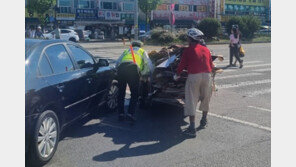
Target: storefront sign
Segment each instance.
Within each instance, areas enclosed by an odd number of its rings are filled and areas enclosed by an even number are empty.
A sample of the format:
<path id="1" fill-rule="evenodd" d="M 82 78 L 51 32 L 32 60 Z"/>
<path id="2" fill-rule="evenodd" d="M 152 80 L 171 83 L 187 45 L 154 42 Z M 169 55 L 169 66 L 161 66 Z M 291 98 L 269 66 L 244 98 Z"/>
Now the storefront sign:
<path id="1" fill-rule="evenodd" d="M 75 20 L 75 14 L 69 13 L 57 13 L 56 16 L 56 20 Z"/>
<path id="2" fill-rule="evenodd" d="M 97 11 L 94 9 L 77 9 L 76 12 L 76 19 L 97 19 Z"/>
<path id="3" fill-rule="evenodd" d="M 98 11 L 98 17 L 101 18 L 105 18 L 105 12 L 103 11 Z"/>
<path id="4" fill-rule="evenodd" d="M 120 20 L 120 12 L 118 12 L 106 11 L 105 14 L 105 20 Z"/>
<path id="5" fill-rule="evenodd" d="M 206 12 L 194 12 L 178 11 L 174 11 L 175 19 L 178 20 L 198 20 L 202 19 L 209 16 L 208 15 Z M 170 15 L 170 11 L 153 11 L 153 20 L 168 20 Z"/>

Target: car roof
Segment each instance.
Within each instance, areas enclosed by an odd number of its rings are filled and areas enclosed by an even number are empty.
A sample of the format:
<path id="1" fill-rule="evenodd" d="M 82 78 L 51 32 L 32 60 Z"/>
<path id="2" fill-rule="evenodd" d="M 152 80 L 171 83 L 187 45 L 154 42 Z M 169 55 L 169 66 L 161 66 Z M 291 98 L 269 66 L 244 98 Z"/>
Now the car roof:
<path id="1" fill-rule="evenodd" d="M 35 50 L 33 49 L 37 47 L 35 46 L 39 46 L 44 47 L 44 46 L 56 43 L 65 42 L 70 43 L 69 41 L 57 39 L 52 40 L 36 39 L 27 39 L 29 38 L 25 39 L 25 47 L 26 59 L 27 57 L 27 52 L 29 52 L 29 50 Z"/>

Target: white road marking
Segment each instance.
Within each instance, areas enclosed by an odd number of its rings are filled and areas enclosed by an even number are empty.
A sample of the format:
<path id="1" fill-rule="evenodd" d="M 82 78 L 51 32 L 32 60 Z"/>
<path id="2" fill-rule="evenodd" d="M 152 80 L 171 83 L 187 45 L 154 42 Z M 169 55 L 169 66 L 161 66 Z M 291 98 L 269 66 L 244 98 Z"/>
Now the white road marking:
<path id="1" fill-rule="evenodd" d="M 215 61 L 215 64 L 220 65 L 229 65 L 229 60 L 223 60 L 223 62 L 217 61 Z M 242 63 L 247 64 L 251 64 L 256 63 L 260 63 L 263 61 L 247 61 Z"/>
<path id="2" fill-rule="evenodd" d="M 217 114 L 211 113 L 209 111 L 208 115 L 219 118 L 231 121 L 238 123 L 239 123 L 250 126 L 260 129 L 262 129 L 270 132 L 271 130 L 271 128 L 269 127 L 267 127 L 257 124 L 245 121 L 234 118 L 229 117 L 225 116 L 222 116 Z M 202 113 L 202 111 L 196 110 L 197 112 Z M 128 90 L 127 93 L 130 93 Z M 259 109 L 258 107 L 255 109 Z M 262 109 L 264 108 L 259 108 Z"/>
<path id="3" fill-rule="evenodd" d="M 267 109 L 259 107 L 251 106 L 247 106 L 250 108 L 252 108 L 263 111 L 271 112 L 271 110 L 269 109 Z"/>
<path id="4" fill-rule="evenodd" d="M 272 64 L 260 64 L 256 65 L 252 65 L 244 66 L 243 67 L 242 69 L 249 68 L 258 67 L 265 66 L 269 66 Z M 234 67 L 233 69 L 233 67 L 229 69 L 224 69 L 223 73 L 228 72 L 238 71 L 238 68 Z"/>
<path id="5" fill-rule="evenodd" d="M 271 80 L 269 79 L 264 80 L 250 81 L 236 83 L 232 84 L 217 85 L 217 88 L 220 89 L 234 88 L 238 87 L 247 86 L 260 84 L 271 83 Z"/>
<path id="6" fill-rule="evenodd" d="M 263 75 L 260 73 L 246 73 L 248 74 L 244 74 L 232 75 L 225 76 L 221 75 L 223 76 L 219 75 L 216 75 L 215 81 L 216 80 L 225 79 L 232 78 L 236 78 L 250 76 L 254 76 Z"/>
<path id="7" fill-rule="evenodd" d="M 251 70 L 257 72 L 262 72 L 271 71 L 271 68 L 266 68 L 264 69 L 263 69 Z"/>
<path id="8" fill-rule="evenodd" d="M 271 92 L 271 91 L 270 87 L 269 89 L 265 89 L 257 91 L 255 91 L 247 93 L 247 95 L 245 96 L 252 97 L 260 95 L 267 94 Z"/>
<path id="9" fill-rule="evenodd" d="M 271 132 L 271 128 L 269 127 L 267 127 L 257 124 L 245 121 L 234 118 L 229 117 L 225 116 L 223 116 L 216 114 L 212 113 L 208 113 L 208 115 L 218 118 L 219 118 L 231 121 L 238 123 L 239 123 L 250 126 L 260 129 L 265 130 Z M 202 111 L 197 110 L 197 112 L 202 113 Z"/>

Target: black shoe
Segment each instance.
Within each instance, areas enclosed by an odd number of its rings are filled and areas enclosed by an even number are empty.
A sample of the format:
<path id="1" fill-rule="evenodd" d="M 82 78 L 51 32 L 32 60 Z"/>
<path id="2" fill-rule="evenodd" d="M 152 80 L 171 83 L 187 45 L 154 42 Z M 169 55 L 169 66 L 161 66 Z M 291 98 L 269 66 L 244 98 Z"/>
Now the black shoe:
<path id="1" fill-rule="evenodd" d="M 119 114 L 118 119 L 118 121 L 123 121 L 125 118 L 124 114 Z"/>
<path id="2" fill-rule="evenodd" d="M 200 121 L 200 128 L 206 128 L 207 123 L 207 119 L 206 118 L 202 118 Z"/>
<path id="3" fill-rule="evenodd" d="M 243 66 L 243 61 L 242 59 L 239 67 L 240 68 L 244 67 Z"/>
<path id="4" fill-rule="evenodd" d="M 135 116 L 131 114 L 127 114 L 127 120 L 131 122 L 132 124 L 136 122 L 136 120 Z"/>
<path id="5" fill-rule="evenodd" d="M 188 127 L 183 133 L 188 136 L 194 138 L 196 137 L 196 130 L 193 128 Z"/>

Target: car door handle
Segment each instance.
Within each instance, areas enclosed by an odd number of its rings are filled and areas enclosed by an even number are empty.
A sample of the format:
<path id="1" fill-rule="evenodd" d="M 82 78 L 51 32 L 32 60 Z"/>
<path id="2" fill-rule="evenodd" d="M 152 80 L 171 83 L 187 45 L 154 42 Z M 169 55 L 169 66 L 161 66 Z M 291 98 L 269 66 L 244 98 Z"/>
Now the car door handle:
<path id="1" fill-rule="evenodd" d="M 85 80 L 87 80 L 90 85 L 92 81 L 92 78 L 88 78 Z"/>
<path id="2" fill-rule="evenodd" d="M 60 91 L 58 92 L 63 92 L 64 86 L 65 85 L 57 85 L 56 88 Z"/>

